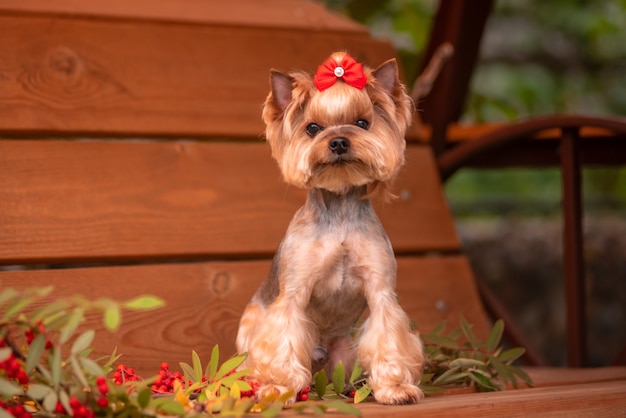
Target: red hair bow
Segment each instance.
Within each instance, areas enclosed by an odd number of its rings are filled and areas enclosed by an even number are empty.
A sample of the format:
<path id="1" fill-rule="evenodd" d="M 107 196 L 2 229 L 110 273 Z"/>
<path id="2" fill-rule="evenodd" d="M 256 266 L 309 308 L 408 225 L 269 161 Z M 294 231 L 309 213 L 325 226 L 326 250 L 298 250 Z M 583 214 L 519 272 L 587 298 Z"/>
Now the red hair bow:
<path id="1" fill-rule="evenodd" d="M 345 53 L 340 63 L 337 63 L 333 56 L 329 57 L 323 64 L 319 66 L 314 77 L 314 83 L 318 90 L 322 91 L 332 86 L 338 79 L 342 79 L 346 83 L 351 86 L 359 89 L 363 89 L 367 81 L 367 77 L 364 72 L 362 64 L 358 63 L 354 58 Z"/>

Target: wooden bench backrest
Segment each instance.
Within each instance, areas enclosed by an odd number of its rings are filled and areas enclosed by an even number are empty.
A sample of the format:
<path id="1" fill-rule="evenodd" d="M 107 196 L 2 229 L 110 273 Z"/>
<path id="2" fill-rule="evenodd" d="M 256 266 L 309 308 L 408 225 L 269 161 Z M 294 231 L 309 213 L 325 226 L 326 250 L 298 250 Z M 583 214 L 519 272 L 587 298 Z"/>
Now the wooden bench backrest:
<path id="1" fill-rule="evenodd" d="M 147 4 L 104 1 L 84 3 L 27 0 L 8 6 L 0 1 L 0 195 L 0 287 L 54 286 L 53 295 L 81 294 L 91 298 L 104 296 L 122 300 L 149 293 L 166 299 L 167 307 L 149 313 L 126 313 L 121 329 L 114 335 L 103 330 L 100 317 L 89 317 L 86 326 L 97 329 L 96 351 L 109 354 L 116 345 L 125 362 L 145 374 L 155 373 L 161 361 L 188 361 L 192 348 L 206 358 L 216 342 L 224 353 L 234 354 L 234 338 L 242 309 L 268 271 L 270 260 L 294 211 L 304 202 L 304 192 L 283 184 L 267 145 L 262 141 L 261 105 L 267 92 L 269 68 L 313 70 L 331 51 L 346 49 L 370 65 L 377 65 L 395 54 L 389 43 L 371 39 L 363 28 L 327 12 L 315 3 L 272 0 L 269 5 L 251 1 L 243 13 L 233 2 L 180 0 Z M 454 327 L 463 313 L 483 336 L 487 326 L 467 260 L 463 257 L 428 144 L 410 139 L 406 165 L 394 189 L 400 198 L 377 209 L 398 255 L 398 291 L 400 302 L 424 332 L 446 318 Z"/>

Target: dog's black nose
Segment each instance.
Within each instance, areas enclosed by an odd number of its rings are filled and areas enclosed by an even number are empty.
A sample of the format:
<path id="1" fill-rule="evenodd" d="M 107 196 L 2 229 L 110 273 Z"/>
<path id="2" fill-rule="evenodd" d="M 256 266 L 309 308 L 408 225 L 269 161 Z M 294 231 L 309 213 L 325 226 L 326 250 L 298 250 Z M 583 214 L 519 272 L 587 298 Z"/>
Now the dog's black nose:
<path id="1" fill-rule="evenodd" d="M 349 149 L 350 145 L 350 142 L 345 138 L 340 137 L 332 139 L 329 143 L 329 148 L 334 154 L 339 155 L 345 154 Z"/>

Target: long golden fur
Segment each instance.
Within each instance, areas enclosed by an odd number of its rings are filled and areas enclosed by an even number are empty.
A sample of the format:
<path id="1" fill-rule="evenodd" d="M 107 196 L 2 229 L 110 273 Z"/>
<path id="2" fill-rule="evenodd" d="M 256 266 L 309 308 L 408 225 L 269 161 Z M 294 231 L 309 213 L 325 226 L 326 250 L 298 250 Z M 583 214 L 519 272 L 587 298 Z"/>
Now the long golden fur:
<path id="1" fill-rule="evenodd" d="M 358 359 L 367 375 L 377 401 L 387 404 L 416 403 L 423 395 L 417 386 L 423 366 L 423 353 L 421 341 L 411 330 L 408 318 L 398 304 L 395 292 L 396 264 L 391 245 L 368 199 L 375 195 L 388 196 L 390 183 L 404 164 L 405 134 L 412 119 L 413 105 L 398 77 L 397 63 L 390 59 L 375 70 L 364 67 L 368 82 L 363 89 L 353 87 L 339 80 L 327 90 L 319 91 L 308 73 L 298 71 L 287 74 L 271 71 L 271 91 L 264 104 L 263 117 L 266 124 L 266 136 L 286 182 L 308 190 L 308 200 L 293 218 L 275 256 L 269 275 L 253 297 L 242 316 L 237 341 L 238 351 L 248 353 L 246 368 L 250 367 L 261 385 L 259 396 L 292 390 L 296 393 L 310 384 L 312 370 L 326 367 L 330 372 L 339 361 L 349 367 Z M 359 330 L 354 329 L 367 307 L 370 315 Z M 331 57 L 339 64 L 345 53 L 334 53 Z"/>

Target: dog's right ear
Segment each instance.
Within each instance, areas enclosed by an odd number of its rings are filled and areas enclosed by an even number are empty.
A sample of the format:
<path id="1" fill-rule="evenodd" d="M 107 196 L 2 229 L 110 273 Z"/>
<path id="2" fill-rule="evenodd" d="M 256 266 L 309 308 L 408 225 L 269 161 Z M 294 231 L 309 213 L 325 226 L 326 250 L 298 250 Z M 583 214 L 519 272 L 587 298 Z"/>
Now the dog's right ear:
<path id="1" fill-rule="evenodd" d="M 270 83 L 271 84 L 272 98 L 273 103 L 284 112 L 286 108 L 292 99 L 292 93 L 294 86 L 294 79 L 287 75 L 276 70 L 271 70 Z"/>

